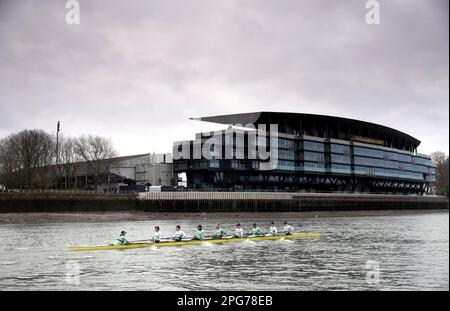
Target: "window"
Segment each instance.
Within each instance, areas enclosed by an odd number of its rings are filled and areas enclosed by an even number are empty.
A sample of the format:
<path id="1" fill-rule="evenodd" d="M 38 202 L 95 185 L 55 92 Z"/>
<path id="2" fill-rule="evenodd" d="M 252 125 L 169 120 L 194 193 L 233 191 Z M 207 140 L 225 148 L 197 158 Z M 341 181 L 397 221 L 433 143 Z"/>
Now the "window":
<path id="1" fill-rule="evenodd" d="M 310 161 L 324 163 L 324 154 L 322 153 L 311 152 L 305 151 L 304 153 L 304 157 L 303 157 L 305 161 Z"/>
<path id="2" fill-rule="evenodd" d="M 351 151 L 350 146 L 346 146 L 337 144 L 330 144 L 330 151 L 333 153 L 337 153 L 346 155 L 350 155 L 351 153 Z"/>
<path id="3" fill-rule="evenodd" d="M 325 165 L 323 164 L 317 163 L 305 162 L 304 165 L 304 169 L 305 171 L 320 172 L 325 172 Z"/>
<path id="4" fill-rule="evenodd" d="M 413 157 L 414 162 L 417 164 L 418 164 L 426 166 L 431 166 L 432 164 L 432 163 L 431 159 L 427 159 L 420 157 Z"/>
<path id="5" fill-rule="evenodd" d="M 374 175 L 375 171 L 375 168 L 369 167 L 355 166 L 354 169 L 354 173 L 360 175 Z"/>
<path id="6" fill-rule="evenodd" d="M 397 161 L 398 159 L 398 154 L 394 152 L 383 151 L 383 158 L 386 160 L 393 160 Z"/>
<path id="7" fill-rule="evenodd" d="M 397 157 L 398 161 L 411 163 L 412 161 L 411 155 L 402 154 L 398 154 Z"/>
<path id="8" fill-rule="evenodd" d="M 359 147 L 354 147 L 354 155 L 358 155 L 363 156 L 377 158 L 383 158 L 383 151 L 374 149 Z"/>
<path id="9" fill-rule="evenodd" d="M 320 152 L 324 152 L 324 145 L 323 143 L 307 141 L 304 141 L 304 150 L 316 151 Z"/>
<path id="10" fill-rule="evenodd" d="M 384 161 L 384 167 L 390 168 L 393 169 L 398 169 L 399 167 L 399 163 L 396 161 Z"/>
<path id="11" fill-rule="evenodd" d="M 334 163 L 350 164 L 351 162 L 351 157 L 349 156 L 333 154 L 331 154 L 331 162 Z"/>
<path id="12" fill-rule="evenodd" d="M 278 161 L 276 168 L 277 170 L 294 171 L 298 171 L 300 168 L 296 162 L 286 161 Z"/>
<path id="13" fill-rule="evenodd" d="M 280 138 L 278 141 L 278 147 L 284 149 L 294 149 L 296 148 L 295 143 L 293 140 L 283 139 Z"/>
<path id="14" fill-rule="evenodd" d="M 351 174 L 351 166 L 349 165 L 331 164 L 331 172 L 334 173 L 338 173 Z"/>
<path id="15" fill-rule="evenodd" d="M 291 160 L 295 160 L 295 153 L 294 151 L 282 150 L 278 150 L 278 158 L 280 159 Z"/>
<path id="16" fill-rule="evenodd" d="M 405 171 L 401 171 L 399 172 L 399 176 L 400 178 L 411 179 L 420 180 L 424 180 L 424 174 L 420 173 L 417 173 Z"/>
<path id="17" fill-rule="evenodd" d="M 384 167 L 384 161 L 380 159 L 369 158 L 356 156 L 354 158 L 354 163 L 358 165 L 374 166 L 383 167 Z"/>

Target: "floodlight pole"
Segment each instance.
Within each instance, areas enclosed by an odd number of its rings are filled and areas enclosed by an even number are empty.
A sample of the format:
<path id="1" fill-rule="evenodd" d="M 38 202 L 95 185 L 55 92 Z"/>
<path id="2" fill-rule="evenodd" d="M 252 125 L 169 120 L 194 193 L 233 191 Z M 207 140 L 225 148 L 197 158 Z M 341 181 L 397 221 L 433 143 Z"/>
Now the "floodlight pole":
<path id="1" fill-rule="evenodd" d="M 58 187 L 59 169 L 59 137 L 60 125 L 60 121 L 57 122 L 57 127 L 56 144 L 56 167 L 57 171 L 56 182 L 56 190 Z"/>

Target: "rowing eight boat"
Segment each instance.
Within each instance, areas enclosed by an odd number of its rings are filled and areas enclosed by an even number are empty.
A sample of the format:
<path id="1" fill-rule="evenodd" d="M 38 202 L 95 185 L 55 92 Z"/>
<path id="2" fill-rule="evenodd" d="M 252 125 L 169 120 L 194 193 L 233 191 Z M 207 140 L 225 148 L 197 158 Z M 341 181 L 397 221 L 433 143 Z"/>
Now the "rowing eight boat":
<path id="1" fill-rule="evenodd" d="M 156 243 L 151 242 L 139 243 L 135 243 L 124 245 L 115 245 L 93 246 L 84 246 L 72 247 L 68 250 L 75 251 L 82 251 L 105 250 L 125 249 L 138 248 L 142 248 L 156 246 L 174 246 L 189 245 L 205 243 L 205 242 L 212 243 L 239 242 L 239 241 L 250 240 L 254 241 L 265 240 L 290 239 L 294 239 L 310 237 L 318 237 L 321 235 L 318 233 L 301 233 L 297 234 L 288 235 L 268 236 L 260 236 L 241 238 L 225 238 L 219 239 L 197 240 L 184 240 L 177 242 L 173 241 L 169 241 Z"/>

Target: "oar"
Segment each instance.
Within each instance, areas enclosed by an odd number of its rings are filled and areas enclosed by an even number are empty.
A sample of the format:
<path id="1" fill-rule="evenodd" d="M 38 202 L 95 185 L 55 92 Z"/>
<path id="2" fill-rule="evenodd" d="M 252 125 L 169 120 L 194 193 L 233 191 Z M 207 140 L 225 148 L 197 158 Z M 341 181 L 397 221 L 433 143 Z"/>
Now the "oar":
<path id="1" fill-rule="evenodd" d="M 143 242 L 153 242 L 154 238 L 149 238 L 151 239 L 138 240 L 130 241 L 130 243 Z M 160 239 L 160 241 L 165 240 L 170 240 L 174 238 L 172 237 L 164 237 Z"/>
<path id="2" fill-rule="evenodd" d="M 149 242 L 153 242 L 153 238 L 149 238 L 151 239 L 138 240 L 130 241 L 130 243 Z M 208 240 L 218 239 L 217 236 L 213 235 L 208 235 L 203 238 L 203 240 L 207 241 Z M 164 237 L 159 240 L 161 241 L 165 241 L 172 240 L 175 238 L 171 237 Z M 238 238 L 233 235 L 229 235 L 227 236 L 223 236 L 222 239 Z M 194 237 L 192 236 L 188 237 L 181 241 L 192 241 Z M 244 239 L 253 236 L 250 234 L 245 234 L 240 238 Z M 263 232 L 262 234 L 257 236 L 264 236 L 270 232 Z M 284 236 L 284 234 L 280 234 L 281 232 L 276 236 Z"/>
<path id="3" fill-rule="evenodd" d="M 130 243 L 146 242 L 152 241 L 152 239 L 146 239 L 144 240 L 138 240 L 130 241 Z"/>

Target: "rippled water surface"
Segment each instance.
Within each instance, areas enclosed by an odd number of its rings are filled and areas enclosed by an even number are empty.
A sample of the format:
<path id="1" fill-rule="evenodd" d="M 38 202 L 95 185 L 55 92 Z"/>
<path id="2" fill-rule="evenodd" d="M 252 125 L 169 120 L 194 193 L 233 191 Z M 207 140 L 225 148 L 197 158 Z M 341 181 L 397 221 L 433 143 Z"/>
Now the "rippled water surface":
<path id="1" fill-rule="evenodd" d="M 177 247 L 151 248 L 106 251 L 70 252 L 67 247 L 77 245 L 97 245 L 112 242 L 120 230 L 127 230 L 129 240 L 148 238 L 156 221 L 79 223 L 17 224 L 0 225 L 0 289 L 5 290 L 224 290 L 413 290 L 449 289 L 449 214 L 437 213 L 328 217 L 324 215 L 308 218 L 290 215 L 288 220 L 296 227 L 305 232 L 320 232 L 322 237 L 291 240 L 267 241 L 193 245 Z M 164 235 L 172 234 L 175 225 L 179 223 L 190 233 L 200 221 L 210 232 L 217 219 L 208 219 L 183 221 L 175 214 L 173 219 L 158 221 Z M 256 220 L 263 225 L 273 220 L 280 225 L 285 219 L 275 214 L 255 214 L 243 219 L 228 219 L 225 214 L 220 220 L 225 228 L 231 228 L 237 220 L 248 226 Z"/>

